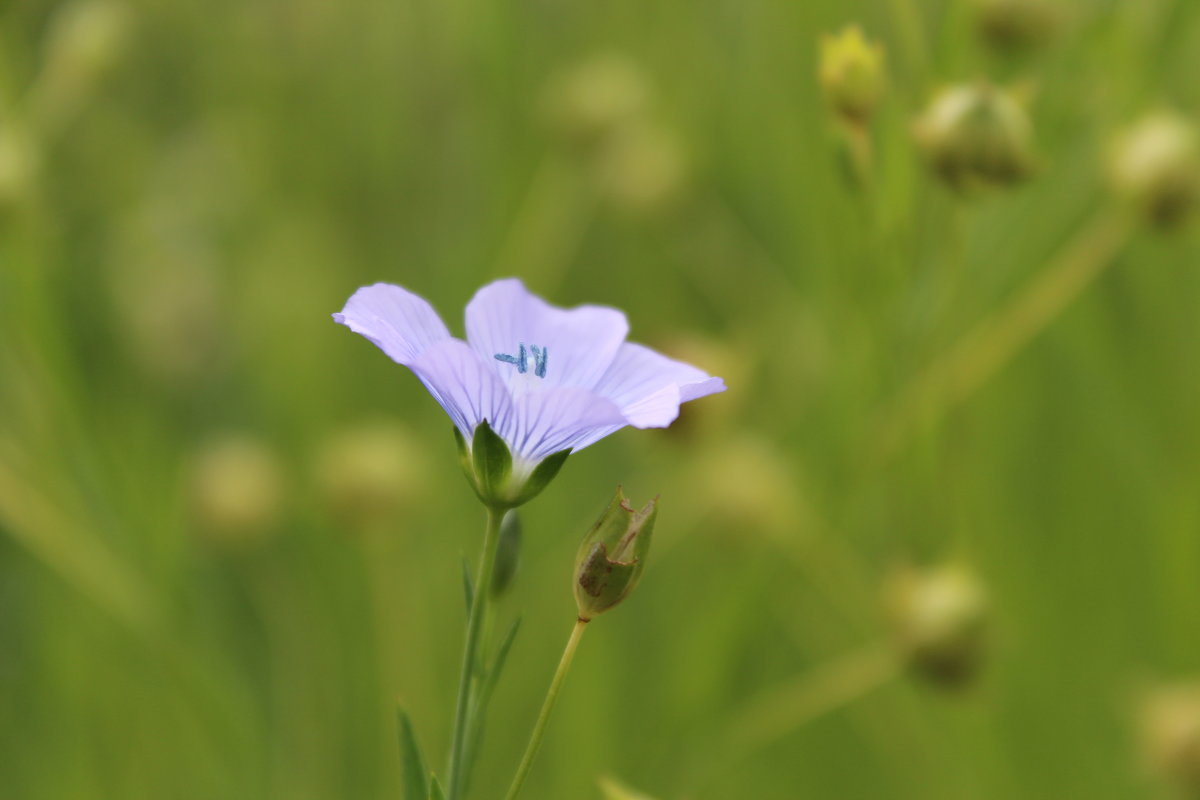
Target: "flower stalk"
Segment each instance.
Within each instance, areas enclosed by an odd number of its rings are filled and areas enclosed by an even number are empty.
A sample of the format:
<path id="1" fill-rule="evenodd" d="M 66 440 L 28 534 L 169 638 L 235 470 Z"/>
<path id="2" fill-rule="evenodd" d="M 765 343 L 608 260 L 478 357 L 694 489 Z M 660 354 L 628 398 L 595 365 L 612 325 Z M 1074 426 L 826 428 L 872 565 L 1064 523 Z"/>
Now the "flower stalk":
<path id="1" fill-rule="evenodd" d="M 448 769 L 447 800 L 458 800 L 461 796 L 465 779 L 464 755 L 469 736 L 469 714 L 472 690 L 475 684 L 473 678 L 477 671 L 479 643 L 491 591 L 491 584 L 498 546 L 501 523 L 505 512 L 501 509 L 489 507 L 482 551 L 476 576 L 468 620 Z"/>
<path id="2" fill-rule="evenodd" d="M 575 652 L 589 621 L 583 618 L 578 618 L 573 628 L 552 680 L 530 738 L 512 783 L 506 795 L 506 800 L 515 800 L 519 793 L 531 769 L 543 739 L 549 718 L 556 703 L 559 692 L 572 663 Z"/>

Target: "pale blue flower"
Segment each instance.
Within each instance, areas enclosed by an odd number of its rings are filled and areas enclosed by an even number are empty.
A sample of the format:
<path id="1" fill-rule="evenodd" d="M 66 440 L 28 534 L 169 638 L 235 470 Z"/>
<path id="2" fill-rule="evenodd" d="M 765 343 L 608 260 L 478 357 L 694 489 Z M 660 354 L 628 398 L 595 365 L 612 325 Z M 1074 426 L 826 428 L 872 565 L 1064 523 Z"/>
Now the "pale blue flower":
<path id="1" fill-rule="evenodd" d="M 579 450 L 628 425 L 639 428 L 666 427 L 677 418 L 681 403 L 726 389 L 722 380 L 690 365 L 666 357 L 642 345 L 626 341 L 628 321 L 618 309 L 589 305 L 566 309 L 555 307 L 529 292 L 518 279 L 502 279 L 482 287 L 466 307 L 466 341 L 454 337 L 427 301 L 399 286 L 381 283 L 359 289 L 333 319 L 373 342 L 393 360 L 412 369 L 470 443 L 476 426 L 485 420 L 512 450 L 514 475 L 527 474 L 546 456 L 565 450 Z"/>

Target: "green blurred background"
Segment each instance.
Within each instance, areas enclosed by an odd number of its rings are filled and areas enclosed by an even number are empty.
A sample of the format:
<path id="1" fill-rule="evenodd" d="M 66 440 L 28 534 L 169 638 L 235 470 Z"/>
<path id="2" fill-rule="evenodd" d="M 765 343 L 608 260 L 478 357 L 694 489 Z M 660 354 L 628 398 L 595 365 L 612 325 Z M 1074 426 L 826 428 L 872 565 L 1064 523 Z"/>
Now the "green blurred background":
<path id="1" fill-rule="evenodd" d="M 624 431 L 572 458 L 555 484 L 526 509 L 522 573 L 498 613 L 524 622 L 495 702 L 472 796 L 498 797 L 510 777 L 575 614 L 569 583 L 576 542 L 620 482 L 636 502 L 662 493 L 654 559 L 636 595 L 589 628 L 527 790 L 529 798 L 599 798 L 598 778 L 611 774 L 657 798 L 1111 798 L 1172 796 L 1153 774 L 1159 738 L 1200 729 L 1200 710 L 1170 700 L 1145 734 L 1144 697 L 1200 672 L 1200 240 L 1194 226 L 1162 234 L 1112 212 L 1103 165 L 1112 135 L 1160 104 L 1200 113 L 1200 2 L 1063 0 L 1043 41 L 1018 53 L 988 46 L 973 0 L 614 2 L 415 0 L 7 0 L 0 9 L 0 797 L 33 800 L 84 798 L 398 798 L 400 782 L 393 709 L 400 698 L 439 770 L 447 742 L 463 629 L 460 558 L 475 558 L 484 516 L 457 467 L 449 421 L 412 375 L 329 319 L 358 285 L 390 280 L 428 297 L 460 333 L 462 306 L 484 281 L 514 273 L 555 304 L 610 303 L 628 312 L 635 338 L 726 377 L 729 392 L 691 404 L 670 431 Z M 984 77 L 1021 89 L 1034 125 L 1033 173 L 1019 185 L 963 195 L 944 187 L 919 158 L 909 127 L 939 85 Z M 989 606 L 986 634 L 965 637 L 979 668 L 953 685 L 912 663 L 884 599 L 898 569 L 945 565 L 974 577 Z M 853 177 L 845 138 L 816 82 L 820 37 L 855 22 L 885 47 L 889 87 L 870 128 L 873 154 L 865 185 Z M 969 332 L 1043 275 L 1078 262 L 1107 267 L 990 363 Z M 613 108 L 629 115 L 617 144 L 602 149 L 570 137 Z M 929 366 L 955 351 L 959 389 L 928 389 Z"/>

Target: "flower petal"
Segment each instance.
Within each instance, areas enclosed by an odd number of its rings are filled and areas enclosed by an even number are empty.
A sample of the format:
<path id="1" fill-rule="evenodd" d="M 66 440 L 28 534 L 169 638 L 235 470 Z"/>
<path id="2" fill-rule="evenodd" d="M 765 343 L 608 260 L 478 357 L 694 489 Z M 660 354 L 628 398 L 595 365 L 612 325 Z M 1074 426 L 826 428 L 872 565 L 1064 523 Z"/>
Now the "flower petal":
<path id="1" fill-rule="evenodd" d="M 613 308 L 585 305 L 569 309 L 554 307 L 528 291 L 519 279 L 504 279 L 492 283 L 479 290 L 466 308 L 466 329 L 468 342 L 498 373 L 517 395 L 558 386 L 593 388 L 612 363 L 628 332 L 625 314 Z"/>
<path id="2" fill-rule="evenodd" d="M 640 428 L 668 426 L 678 415 L 680 404 L 710 394 L 722 391 L 726 388 L 722 379 L 714 377 L 691 365 L 671 359 L 643 345 L 625 342 L 620 349 L 613 363 L 595 388 L 597 393 L 612 400 L 621 410 L 628 423 Z"/>
<path id="3" fill-rule="evenodd" d="M 379 283 L 356 290 L 341 312 L 333 314 L 334 320 L 369 339 L 396 362 L 408 366 L 429 347 L 438 342 L 450 338 L 450 333 L 440 317 L 427 301 L 399 286 L 383 283 Z"/>
<path id="4" fill-rule="evenodd" d="M 425 349 L 409 366 L 451 418 L 469 442 L 477 424 L 486 419 L 493 429 L 510 441 L 502 432 L 515 424 L 516 416 L 510 394 L 502 381 L 465 342 L 452 338 L 447 338 Z"/>
<path id="5" fill-rule="evenodd" d="M 596 441 L 592 437 L 600 430 L 614 430 L 625 425 L 625 419 L 614 403 L 587 390 L 576 387 L 552 387 L 542 391 L 528 393 L 514 400 L 515 411 L 510 426 L 499 432 L 510 443 L 515 456 L 528 463 L 532 464 L 553 453 L 566 449 L 578 449 L 581 441 Z"/>

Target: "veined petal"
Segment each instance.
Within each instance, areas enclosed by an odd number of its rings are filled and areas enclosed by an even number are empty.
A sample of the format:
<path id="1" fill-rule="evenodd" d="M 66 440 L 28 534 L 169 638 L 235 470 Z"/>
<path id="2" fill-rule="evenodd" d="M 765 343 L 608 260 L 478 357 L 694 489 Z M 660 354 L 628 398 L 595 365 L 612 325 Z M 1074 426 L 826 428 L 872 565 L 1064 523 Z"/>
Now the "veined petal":
<path id="1" fill-rule="evenodd" d="M 408 366 L 429 347 L 451 337 L 448 329 L 436 312 L 427 301 L 399 286 L 382 282 L 358 289 L 347 302 L 342 312 L 333 314 L 334 320 L 369 339 L 396 362 Z"/>
<path id="2" fill-rule="evenodd" d="M 595 441 L 591 437 L 598 431 L 618 428 L 626 424 L 623 415 L 614 403 L 587 390 L 576 387 L 552 387 L 545 390 L 526 394 L 514 400 L 514 413 L 510 425 L 498 431 L 511 446 L 515 456 L 528 464 L 534 464 L 550 454 L 566 449 L 577 449 L 582 441 Z"/>
<path id="3" fill-rule="evenodd" d="M 497 433 L 514 425 L 515 415 L 512 400 L 506 386 L 490 367 L 462 340 L 447 338 L 425 349 L 409 366 L 451 418 L 469 442 L 477 424 L 486 419 Z"/>
<path id="4" fill-rule="evenodd" d="M 691 365 L 671 359 L 645 346 L 634 343 L 624 343 L 613 363 L 598 383 L 595 392 L 609 399 L 620 408 L 628 423 L 639 428 L 668 426 L 678 415 L 680 404 L 710 394 L 722 391 L 726 388 L 722 379 L 714 377 Z"/>
<path id="5" fill-rule="evenodd" d="M 503 279 L 492 283 L 479 290 L 466 308 L 466 329 L 468 342 L 518 396 L 555 387 L 593 388 L 611 365 L 628 332 L 628 323 L 622 311 L 607 307 L 588 305 L 565 309 L 553 306 L 528 291 L 519 279 Z"/>

